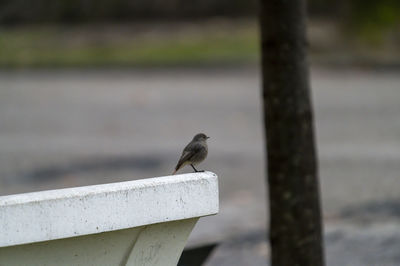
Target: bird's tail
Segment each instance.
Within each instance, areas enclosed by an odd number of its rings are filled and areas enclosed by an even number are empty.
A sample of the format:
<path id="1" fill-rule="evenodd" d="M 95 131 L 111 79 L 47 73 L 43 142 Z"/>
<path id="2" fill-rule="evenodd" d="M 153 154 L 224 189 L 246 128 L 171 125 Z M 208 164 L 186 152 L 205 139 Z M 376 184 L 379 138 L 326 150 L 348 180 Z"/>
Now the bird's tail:
<path id="1" fill-rule="evenodd" d="M 182 167 L 183 167 L 183 164 L 181 160 L 180 160 L 176 166 L 174 172 L 173 171 L 172 175 L 175 175 L 178 170 Z"/>

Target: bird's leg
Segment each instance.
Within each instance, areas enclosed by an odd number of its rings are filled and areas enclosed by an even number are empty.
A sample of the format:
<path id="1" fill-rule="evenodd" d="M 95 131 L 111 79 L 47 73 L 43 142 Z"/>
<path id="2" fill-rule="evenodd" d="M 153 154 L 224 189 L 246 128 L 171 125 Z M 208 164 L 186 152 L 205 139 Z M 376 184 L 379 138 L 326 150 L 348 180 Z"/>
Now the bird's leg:
<path id="1" fill-rule="evenodd" d="M 194 166 L 193 164 L 190 164 L 194 171 L 197 172 L 204 172 L 204 170 L 197 170 Z"/>
<path id="2" fill-rule="evenodd" d="M 192 165 L 194 164 L 190 164 L 194 171 L 197 172 L 199 171 Z"/>

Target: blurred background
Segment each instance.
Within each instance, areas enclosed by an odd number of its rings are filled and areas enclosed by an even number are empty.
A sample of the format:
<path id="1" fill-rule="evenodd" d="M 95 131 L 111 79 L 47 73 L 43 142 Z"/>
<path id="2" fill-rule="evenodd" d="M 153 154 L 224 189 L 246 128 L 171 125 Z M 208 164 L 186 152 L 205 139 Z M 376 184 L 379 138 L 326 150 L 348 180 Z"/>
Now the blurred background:
<path id="1" fill-rule="evenodd" d="M 207 262 L 207 266 L 265 265 L 269 250 L 265 239 L 267 220 L 265 189 L 264 147 L 260 92 L 260 58 L 256 0 L 189 1 L 63 0 L 0 0 L 0 195 L 121 181 L 171 174 L 183 148 L 196 133 L 203 132 L 210 136 L 208 159 L 199 167 L 217 173 L 220 181 L 220 214 L 200 220 L 189 240 L 189 247 L 215 242 L 220 243 Z M 400 2 L 395 0 L 374 1 L 370 0 L 309 0 L 308 4 L 309 20 L 308 29 L 312 87 L 320 165 L 320 177 L 325 229 L 327 265 L 400 265 L 400 118 Z M 189 167 L 180 172 L 192 172 Z"/>

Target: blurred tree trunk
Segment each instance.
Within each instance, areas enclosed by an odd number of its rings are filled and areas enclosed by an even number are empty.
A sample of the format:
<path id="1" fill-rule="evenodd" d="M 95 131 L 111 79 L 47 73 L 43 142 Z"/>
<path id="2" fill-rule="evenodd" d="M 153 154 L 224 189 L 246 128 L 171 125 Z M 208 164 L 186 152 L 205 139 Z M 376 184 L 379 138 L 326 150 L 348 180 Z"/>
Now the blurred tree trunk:
<path id="1" fill-rule="evenodd" d="M 311 104 L 306 53 L 307 46 L 306 37 L 306 22 L 305 1 L 301 0 L 284 1 L 280 0 L 260 0 L 261 8 L 262 69 L 263 83 L 263 97 L 267 155 L 270 213 L 270 237 L 272 266 L 319 266 L 324 265 L 323 245 L 316 151 L 314 142 L 313 123 L 313 113 Z"/>

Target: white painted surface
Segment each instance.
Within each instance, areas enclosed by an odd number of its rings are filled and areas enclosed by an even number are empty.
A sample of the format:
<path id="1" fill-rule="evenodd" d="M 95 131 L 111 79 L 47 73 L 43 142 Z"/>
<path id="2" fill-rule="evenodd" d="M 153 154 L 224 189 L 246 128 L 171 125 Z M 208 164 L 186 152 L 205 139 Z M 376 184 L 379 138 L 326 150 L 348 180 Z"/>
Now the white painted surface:
<path id="1" fill-rule="evenodd" d="M 75 266 L 106 265 L 110 266 L 115 265 L 123 265 L 135 244 L 140 233 L 145 226 L 82 236 L 35 243 L 0 248 L 0 265 L 15 266 Z"/>
<path id="2" fill-rule="evenodd" d="M 108 184 L 20 194 L 0 197 L 0 247 L 24 244 L 92 234 L 130 228 L 139 226 L 211 215 L 218 213 L 218 183 L 217 176 L 210 172 L 205 172 L 146 179 Z"/>
<path id="3" fill-rule="evenodd" d="M 0 248 L 0 265 L 15 266 L 27 265 L 32 266 L 114 266 L 176 266 L 187 239 L 198 218 L 181 220 L 155 224 L 120 230 L 63 239 Z"/>
<path id="4" fill-rule="evenodd" d="M 190 234 L 198 219 L 198 218 L 177 221 L 152 225 L 145 228 L 138 237 L 134 246 L 126 262 L 126 266 L 176 266 L 185 244 Z"/>

